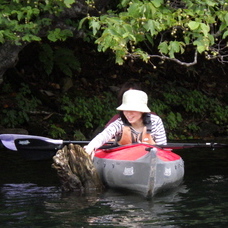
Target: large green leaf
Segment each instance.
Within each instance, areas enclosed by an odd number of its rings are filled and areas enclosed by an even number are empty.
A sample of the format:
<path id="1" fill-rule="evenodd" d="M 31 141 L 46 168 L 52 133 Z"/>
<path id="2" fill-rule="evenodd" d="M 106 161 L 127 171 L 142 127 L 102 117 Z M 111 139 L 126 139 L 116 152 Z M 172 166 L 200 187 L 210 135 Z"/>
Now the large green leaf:
<path id="1" fill-rule="evenodd" d="M 74 2 L 75 4 L 75 0 L 63 0 L 64 3 L 69 9 Z"/>
<path id="2" fill-rule="evenodd" d="M 228 35 L 228 31 L 227 31 L 223 34 L 222 38 L 225 39 Z"/>
<path id="3" fill-rule="evenodd" d="M 210 29 L 209 25 L 202 23 L 200 23 L 200 27 L 205 37 L 209 36 L 208 35 L 208 31 L 209 33 Z"/>
<path id="4" fill-rule="evenodd" d="M 157 8 L 161 6 L 164 2 L 163 0 L 155 0 L 151 1 L 156 8 L 157 6 Z"/>
<path id="5" fill-rule="evenodd" d="M 197 30 L 199 28 L 200 24 L 200 23 L 195 21 L 191 21 L 188 23 L 188 27 L 192 30 Z"/>
<path id="6" fill-rule="evenodd" d="M 168 50 L 168 45 L 166 41 L 165 41 L 161 43 L 160 43 L 158 47 L 159 48 L 161 53 L 166 54 L 168 54 L 169 48 Z"/>

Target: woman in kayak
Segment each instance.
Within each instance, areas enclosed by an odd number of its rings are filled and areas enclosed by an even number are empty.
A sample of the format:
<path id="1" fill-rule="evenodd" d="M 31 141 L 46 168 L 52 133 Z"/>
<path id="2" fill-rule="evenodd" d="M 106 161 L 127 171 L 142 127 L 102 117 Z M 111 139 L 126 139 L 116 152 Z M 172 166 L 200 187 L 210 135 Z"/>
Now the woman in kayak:
<path id="1" fill-rule="evenodd" d="M 166 135 L 163 123 L 160 117 L 151 113 L 151 112 L 147 105 L 148 101 L 148 97 L 146 93 L 140 90 L 130 89 L 123 94 L 122 103 L 117 109 L 120 113 L 120 117 L 118 119 L 111 123 L 89 143 L 85 148 L 86 152 L 93 157 L 94 151 L 110 140 L 115 137 L 117 144 L 122 145 L 134 143 L 139 142 L 139 143 L 158 144 L 166 144 L 167 142 Z"/>

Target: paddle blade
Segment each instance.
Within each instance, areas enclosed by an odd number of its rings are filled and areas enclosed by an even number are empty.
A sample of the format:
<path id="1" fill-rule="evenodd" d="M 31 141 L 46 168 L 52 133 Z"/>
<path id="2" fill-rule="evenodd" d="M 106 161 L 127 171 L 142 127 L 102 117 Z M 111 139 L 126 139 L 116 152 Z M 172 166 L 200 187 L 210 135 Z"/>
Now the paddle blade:
<path id="1" fill-rule="evenodd" d="M 18 151 L 31 150 L 29 151 L 36 150 L 40 150 L 47 151 L 51 150 L 56 151 L 60 149 L 62 149 L 63 145 L 61 142 L 60 144 L 61 140 L 58 144 L 54 139 L 54 142 L 53 142 L 50 140 L 43 140 L 32 138 L 22 138 L 20 139 L 16 139 L 15 141 L 15 145 Z"/>
<path id="2" fill-rule="evenodd" d="M 33 145 L 28 141 L 34 139 L 37 141 L 35 142 L 34 140 L 34 147 L 32 147 L 32 149 L 36 149 L 35 147 L 41 143 L 41 145 L 43 141 L 46 145 L 45 148 L 43 144 L 42 149 L 46 149 L 46 147 L 49 143 L 51 144 L 50 147 L 51 148 L 55 147 L 56 144 L 56 148 L 63 148 L 61 147 L 63 144 L 63 140 L 59 140 L 51 139 L 46 137 L 29 135 L 11 134 L 0 134 L 0 139 L 3 145 L 10 150 L 18 151 L 16 150 L 18 150 L 16 145 L 15 144 L 16 139 L 17 141 L 21 140 L 24 141 L 24 147 L 23 146 L 22 143 L 18 143 L 19 145 L 18 144 L 19 148 L 21 146 L 23 147 L 22 149 L 24 149 L 29 148 L 28 144 Z M 26 140 L 28 140 L 27 144 L 26 141 Z M 49 147 L 48 145 L 47 150 Z"/>
<path id="3" fill-rule="evenodd" d="M 1 141 L 3 146 L 10 150 L 17 151 L 17 148 L 16 148 L 14 140 L 19 138 L 23 138 L 28 137 L 27 135 L 11 134 L 2 134 L 0 135 L 0 139 Z"/>

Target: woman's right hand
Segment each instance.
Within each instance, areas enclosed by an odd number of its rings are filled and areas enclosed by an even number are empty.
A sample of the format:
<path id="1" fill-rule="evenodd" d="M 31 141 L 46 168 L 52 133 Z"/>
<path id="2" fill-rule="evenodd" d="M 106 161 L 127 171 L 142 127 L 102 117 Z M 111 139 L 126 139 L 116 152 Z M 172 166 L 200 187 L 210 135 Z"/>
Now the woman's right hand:
<path id="1" fill-rule="evenodd" d="M 93 159 L 95 152 L 94 148 L 88 145 L 84 146 L 84 148 L 86 152 L 87 153 L 88 153 L 91 158 L 92 159 Z"/>

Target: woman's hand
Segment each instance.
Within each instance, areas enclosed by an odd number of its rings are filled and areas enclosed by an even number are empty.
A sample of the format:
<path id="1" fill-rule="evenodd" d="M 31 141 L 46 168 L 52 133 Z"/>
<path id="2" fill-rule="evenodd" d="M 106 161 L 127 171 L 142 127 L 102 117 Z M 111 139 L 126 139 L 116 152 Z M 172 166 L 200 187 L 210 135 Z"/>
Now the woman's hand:
<path id="1" fill-rule="evenodd" d="M 84 146 L 84 148 L 86 152 L 87 153 L 88 153 L 92 160 L 93 160 L 93 159 L 95 152 L 94 148 L 88 145 L 86 146 Z"/>

